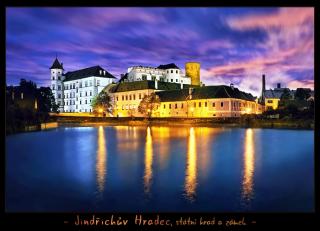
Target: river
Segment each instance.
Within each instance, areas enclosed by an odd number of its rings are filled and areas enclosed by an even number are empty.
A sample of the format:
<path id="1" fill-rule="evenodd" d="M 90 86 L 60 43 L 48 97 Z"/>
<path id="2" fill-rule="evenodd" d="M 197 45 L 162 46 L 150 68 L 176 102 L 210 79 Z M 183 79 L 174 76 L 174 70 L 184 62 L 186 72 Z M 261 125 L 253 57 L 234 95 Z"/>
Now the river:
<path id="1" fill-rule="evenodd" d="M 94 127 L 61 127 L 51 130 L 10 135 L 6 137 L 6 195 L 5 206 L 7 212 L 95 212 L 99 211 L 110 212 L 239 212 L 314 212 L 314 131 L 308 130 L 190 127 L 98 126 Z"/>

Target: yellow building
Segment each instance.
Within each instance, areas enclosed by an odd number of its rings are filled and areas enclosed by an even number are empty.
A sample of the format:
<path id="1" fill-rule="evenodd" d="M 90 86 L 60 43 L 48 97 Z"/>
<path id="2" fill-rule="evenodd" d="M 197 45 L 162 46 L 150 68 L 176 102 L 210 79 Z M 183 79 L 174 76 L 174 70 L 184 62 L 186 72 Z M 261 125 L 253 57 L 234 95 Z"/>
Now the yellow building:
<path id="1" fill-rule="evenodd" d="M 128 116 L 140 117 L 145 116 L 138 112 L 138 107 L 144 96 L 155 92 L 160 99 L 160 103 L 155 110 L 152 111 L 152 117 L 170 117 L 193 118 L 233 117 L 239 117 L 244 114 L 261 114 L 263 110 L 263 106 L 257 103 L 252 95 L 238 90 L 237 88 L 222 85 L 220 86 L 211 86 L 195 87 L 188 85 L 150 81 L 138 81 L 134 82 L 125 82 L 119 83 L 110 90 L 113 99 L 114 109 L 114 116 L 123 117 L 130 117 Z"/>
<path id="2" fill-rule="evenodd" d="M 278 109 L 279 104 L 280 100 L 280 98 L 266 98 L 265 101 L 265 105 L 266 109 L 271 109 L 275 110 Z"/>

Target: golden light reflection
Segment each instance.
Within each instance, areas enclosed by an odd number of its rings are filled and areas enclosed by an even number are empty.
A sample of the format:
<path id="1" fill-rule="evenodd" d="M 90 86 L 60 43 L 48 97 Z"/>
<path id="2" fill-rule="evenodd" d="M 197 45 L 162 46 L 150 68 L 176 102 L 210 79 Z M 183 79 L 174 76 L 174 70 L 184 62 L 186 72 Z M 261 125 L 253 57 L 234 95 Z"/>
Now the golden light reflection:
<path id="1" fill-rule="evenodd" d="M 197 179 L 197 160 L 196 145 L 195 132 L 193 127 L 191 127 L 189 132 L 188 145 L 187 160 L 186 164 L 187 164 L 186 168 L 185 185 L 185 192 L 186 196 L 190 201 L 194 201 L 196 193 Z"/>
<path id="2" fill-rule="evenodd" d="M 245 135 L 244 157 L 244 170 L 242 186 L 242 199 L 246 202 L 250 202 L 253 196 L 254 191 L 253 190 L 253 180 L 255 165 L 255 154 L 254 133 L 252 129 L 247 129 Z"/>
<path id="3" fill-rule="evenodd" d="M 150 192 L 152 177 L 152 172 L 153 154 L 152 139 L 151 130 L 149 126 L 147 129 L 146 141 L 145 146 L 145 164 L 144 183 L 144 192 L 147 194 L 151 193 Z"/>
<path id="4" fill-rule="evenodd" d="M 117 146 L 118 152 L 123 154 L 126 153 L 131 155 L 133 153 L 137 150 L 140 144 L 139 141 L 137 133 L 141 129 L 146 129 L 144 128 L 140 128 L 129 126 L 117 126 L 115 127 L 116 133 L 116 137 L 118 141 L 116 144 Z"/>
<path id="5" fill-rule="evenodd" d="M 105 184 L 105 180 L 107 169 L 106 170 L 107 162 L 106 164 L 107 160 L 106 155 L 107 155 L 105 138 L 104 129 L 102 126 L 99 126 L 98 133 L 98 146 L 96 162 L 96 174 L 97 178 L 98 190 L 100 193 L 103 192 Z"/>

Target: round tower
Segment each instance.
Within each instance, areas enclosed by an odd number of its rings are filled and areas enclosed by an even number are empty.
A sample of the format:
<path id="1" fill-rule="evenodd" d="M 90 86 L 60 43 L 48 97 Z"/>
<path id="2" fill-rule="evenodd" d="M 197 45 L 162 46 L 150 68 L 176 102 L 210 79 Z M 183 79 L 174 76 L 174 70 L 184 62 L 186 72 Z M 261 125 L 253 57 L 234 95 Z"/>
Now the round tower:
<path id="1" fill-rule="evenodd" d="M 200 86 L 200 63 L 198 62 L 187 62 L 185 65 L 185 70 L 186 76 L 190 77 L 191 79 L 191 85 L 195 85 Z"/>

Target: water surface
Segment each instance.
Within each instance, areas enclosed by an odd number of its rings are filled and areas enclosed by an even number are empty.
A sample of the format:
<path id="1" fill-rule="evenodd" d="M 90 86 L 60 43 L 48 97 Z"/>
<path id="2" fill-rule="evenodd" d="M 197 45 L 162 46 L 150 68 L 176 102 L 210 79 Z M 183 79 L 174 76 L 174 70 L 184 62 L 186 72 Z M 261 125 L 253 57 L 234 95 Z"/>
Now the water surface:
<path id="1" fill-rule="evenodd" d="M 149 212 L 153 211 L 168 212 L 244 212 L 248 211 L 259 212 L 312 212 L 314 203 L 314 165 L 313 161 L 314 131 L 300 130 L 187 127 L 149 127 L 115 126 L 101 127 L 62 127 L 52 130 L 11 135 L 6 138 L 6 211 L 68 212 L 75 211 L 91 212 L 95 211 L 114 212 Z"/>

